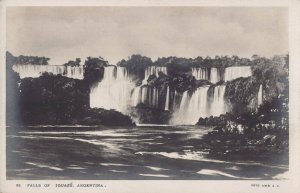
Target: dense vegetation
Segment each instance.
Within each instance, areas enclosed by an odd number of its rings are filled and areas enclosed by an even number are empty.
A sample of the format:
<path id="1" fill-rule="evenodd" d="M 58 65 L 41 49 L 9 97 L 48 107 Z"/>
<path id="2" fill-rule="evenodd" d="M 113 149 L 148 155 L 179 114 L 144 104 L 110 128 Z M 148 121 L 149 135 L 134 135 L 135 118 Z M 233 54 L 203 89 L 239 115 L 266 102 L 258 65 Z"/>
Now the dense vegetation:
<path id="1" fill-rule="evenodd" d="M 159 58 L 154 62 L 148 57 L 135 54 L 128 58 L 128 60 L 122 60 L 116 65 L 126 67 L 130 73 L 134 73 L 142 79 L 143 79 L 144 70 L 149 66 L 164 66 L 168 68 L 168 74 L 172 76 L 179 74 L 183 74 L 191 71 L 191 67 L 209 67 L 207 68 L 214 67 L 223 68 L 231 66 L 250 66 L 255 65 L 254 61 L 247 58 L 240 58 L 237 56 L 217 56 L 214 58 L 208 57 L 204 58 L 200 57 L 194 58 L 181 58 L 172 56 Z M 261 58 L 256 55 L 255 54 L 251 59 Z"/>
<path id="2" fill-rule="evenodd" d="M 103 79 L 104 72 L 104 67 L 108 66 L 109 64 L 108 62 L 101 57 L 96 58 L 92 57 L 87 57 L 87 58 L 84 64 L 84 80 L 91 86 L 96 83 Z"/>
<path id="3" fill-rule="evenodd" d="M 217 67 L 221 69 L 229 66 L 246 65 L 251 66 L 253 72 L 253 76 L 246 78 L 240 78 L 227 82 L 225 97 L 231 107 L 233 115 L 240 115 L 244 113 L 253 113 L 257 106 L 257 93 L 261 84 L 263 86 L 264 96 L 263 101 L 266 103 L 279 96 L 286 90 L 288 90 L 288 56 L 283 57 L 277 56 L 270 58 L 266 58 L 255 55 L 250 59 L 244 58 L 224 56 L 212 58 L 208 57 L 205 58 L 199 57 L 193 59 L 191 58 L 166 57 L 160 58 L 153 62 L 150 58 L 139 55 L 133 55 L 126 60 L 121 60 L 117 65 L 127 68 L 129 73 L 136 76 L 136 84 L 140 85 L 144 77 L 144 72 L 147 67 L 155 65 L 167 67 L 168 75 L 161 72 L 157 75 L 151 75 L 147 81 L 149 87 L 155 87 L 159 89 L 159 96 L 165 98 L 167 86 L 171 92 L 175 91 L 181 95 L 184 91 L 188 90 L 192 92 L 200 86 L 207 85 L 211 85 L 210 91 L 215 86 L 219 84 L 225 84 L 222 81 L 213 85 L 208 80 L 196 80 L 191 73 L 191 67 Z M 38 92 L 36 100 L 40 97 L 47 101 L 64 100 L 68 101 L 68 106 L 62 110 L 54 109 L 49 109 L 45 106 L 43 111 L 59 111 L 59 116 L 52 118 L 57 122 L 67 118 L 64 111 L 70 111 L 76 117 L 76 112 L 85 112 L 88 108 L 89 89 L 102 79 L 104 74 L 104 68 L 110 65 L 106 60 L 101 57 L 87 57 L 84 63 L 84 78 L 82 81 L 69 79 L 61 76 L 52 76 L 47 74 L 37 79 L 29 79 L 19 80 L 18 75 L 11 70 L 12 65 L 22 61 L 27 65 L 31 60 L 24 61 L 24 56 L 14 57 L 7 51 L 7 78 L 12 79 L 6 83 L 21 83 L 20 88 L 25 89 L 34 89 L 39 88 L 42 90 L 28 90 L 26 97 L 32 98 L 30 94 Z M 146 122 L 152 122 L 149 120 L 156 120 L 160 123 L 165 123 L 169 116 L 163 111 L 161 111 L 140 105 L 134 110 L 146 116 L 142 119 Z M 8 86 L 8 96 L 25 97 L 24 90 L 19 95 L 17 87 Z M 79 66 L 81 61 L 78 58 L 63 65 L 67 66 Z M 91 116 L 91 119 L 84 119 L 90 124 L 96 120 L 95 116 Z M 9 105 L 18 104 L 15 102 L 8 102 L 9 109 L 20 109 Z M 212 123 L 214 118 L 207 118 L 201 122 Z M 148 118 L 152 115 L 156 115 L 162 118 Z M 81 121 L 75 120 L 68 120 L 72 123 L 76 123 Z M 55 86 L 46 85 L 48 81 Z M 12 97 L 7 97 L 7 100 L 14 100 Z M 51 98 L 51 94 L 54 94 L 56 98 Z M 80 97 L 84 101 L 76 101 Z M 58 88 L 71 89 L 69 90 L 61 90 Z M 78 102 L 78 105 L 71 105 Z M 25 103 L 31 104 L 27 100 Z M 161 108 L 165 104 L 160 104 Z"/>
<path id="4" fill-rule="evenodd" d="M 65 66 L 77 67 L 80 66 L 81 59 L 80 58 L 76 58 L 75 61 L 71 60 L 66 63 L 62 64 Z"/>
<path id="5" fill-rule="evenodd" d="M 288 109 L 289 99 L 288 70 L 288 56 L 283 58 L 275 57 L 271 59 L 261 58 L 254 58 L 256 65 L 252 67 L 253 72 L 253 76 L 248 78 L 240 78 L 227 83 L 225 96 L 231 103 L 233 107 L 233 111 L 224 115 L 218 117 L 200 118 L 197 125 L 219 125 L 214 131 L 204 136 L 202 141 L 205 145 L 205 147 L 210 149 L 209 156 L 223 157 L 235 157 L 238 159 L 264 159 L 268 157 L 274 161 L 278 158 L 284 158 L 287 160 L 279 160 L 287 162 L 288 156 L 282 156 L 283 154 L 287 155 L 289 150 L 289 145 L 288 141 L 289 137 L 289 107 Z M 262 85 L 264 93 L 263 98 L 263 104 L 257 109 L 252 107 L 260 84 Z"/>
<path id="6" fill-rule="evenodd" d="M 67 78 L 60 75 L 55 76 L 51 74 L 46 73 L 38 78 L 26 78 L 21 80 L 20 88 L 19 102 L 20 118 L 19 123 L 26 125 L 73 125 L 77 124 L 92 125 L 132 125 L 133 123 L 129 117 L 113 110 L 108 110 L 97 108 L 93 109 L 89 108 L 89 88 L 84 81 Z"/>
<path id="7" fill-rule="evenodd" d="M 139 55 L 133 55 L 126 60 L 121 60 L 118 65 L 126 68 L 135 78 L 137 85 L 141 85 L 146 67 L 155 65 L 167 67 L 168 75 L 161 72 L 157 75 L 151 75 L 147 81 L 149 87 L 155 87 L 159 89 L 159 96 L 165 98 L 167 86 L 172 91 L 177 91 L 179 95 L 188 90 L 192 92 L 201 85 L 211 85 L 210 93 L 213 87 L 224 82 L 219 82 L 213 85 L 208 80 L 196 80 L 191 73 L 191 67 L 217 67 L 221 69 L 230 66 L 251 66 L 253 76 L 245 78 L 240 78 L 226 82 L 225 98 L 230 106 L 231 112 L 215 117 L 200 118 L 197 125 L 204 125 L 217 126 L 214 130 L 199 140 L 198 148 L 209 149 L 209 156 L 221 158 L 253 159 L 263 159 L 267 157 L 274 159 L 273 155 L 282 155 L 288 153 L 289 115 L 289 84 L 288 80 L 289 60 L 288 55 L 283 57 L 277 56 L 270 58 L 260 57 L 255 55 L 250 59 L 224 56 L 224 57 L 207 58 L 198 57 L 193 59 L 170 57 L 159 58 L 153 62 L 150 58 Z M 15 57 L 7 51 L 6 86 L 6 106 L 7 124 L 36 125 L 64 124 L 73 125 L 77 124 L 90 125 L 133 125 L 131 118 L 116 111 L 89 107 L 89 98 L 90 88 L 103 78 L 105 67 L 111 65 L 101 57 L 96 58 L 88 57 L 84 63 L 84 80 L 78 80 L 67 78 L 60 75 L 55 76 L 47 73 L 38 78 L 27 78 L 20 80 L 19 75 L 12 70 L 12 64 L 24 64 L 47 65 L 49 58 L 41 57 L 23 56 Z M 135 119 L 139 119 L 141 123 L 167 124 L 172 115 L 172 111 L 163 111 L 164 104 L 160 103 L 158 108 L 152 108 L 144 104 L 140 104 L 131 109 L 131 116 Z M 260 85 L 263 89 L 263 104 L 257 109 L 257 95 Z M 80 59 L 63 64 L 67 66 L 80 66 Z"/>
<path id="8" fill-rule="evenodd" d="M 48 65 L 48 61 L 51 59 L 46 57 L 30 56 L 25 56 L 21 55 L 17 57 L 13 56 L 10 52 L 6 52 L 6 58 L 12 65 L 16 64 L 29 65 L 27 64 L 36 65 Z"/>
<path id="9" fill-rule="evenodd" d="M 145 57 L 146 56 L 136 55 L 132 55 L 132 56 L 127 59 L 129 60 L 124 60 L 124 59 L 118 62 L 117 65 L 123 67 L 127 68 L 130 73 L 137 76 L 135 77 L 141 80 L 144 79 L 144 72 L 147 67 L 152 65 L 153 64 L 151 58 Z"/>
<path id="10" fill-rule="evenodd" d="M 288 56 L 282 57 L 276 56 L 270 59 L 262 57 L 257 57 L 252 60 L 253 64 L 252 68 L 253 76 L 246 78 L 240 78 L 227 82 L 226 87 L 225 97 L 228 101 L 228 104 L 231 104 L 231 108 L 233 113 L 238 114 L 255 109 L 257 106 L 256 101 L 257 95 L 260 85 L 262 85 L 263 95 L 263 101 L 267 102 L 287 91 L 289 86 L 288 77 Z"/>
<path id="11" fill-rule="evenodd" d="M 283 57 L 281 56 L 275 56 L 272 58 L 267 58 L 253 55 L 251 59 L 245 58 L 240 58 L 237 56 L 217 56 L 214 58 L 208 57 L 204 58 L 200 57 L 194 58 L 165 57 L 159 58 L 153 62 L 150 58 L 139 55 L 133 55 L 127 59 L 129 60 L 121 60 L 117 65 L 127 68 L 129 72 L 138 78 L 138 83 L 139 85 L 144 78 L 144 73 L 146 68 L 150 66 L 163 66 L 167 67 L 168 78 L 164 78 L 165 81 L 159 81 L 163 84 L 167 84 L 179 92 L 183 92 L 187 90 L 192 90 L 204 84 L 209 84 L 209 82 L 197 81 L 195 79 L 191 74 L 191 67 L 207 67 L 205 68 L 217 67 L 221 73 L 224 72 L 225 67 L 234 66 L 251 66 L 253 73 L 252 79 L 242 80 L 235 82 L 229 83 L 230 90 L 228 90 L 228 94 L 236 92 L 232 85 L 238 84 L 237 88 L 244 86 L 248 86 L 248 89 L 254 88 L 253 92 L 257 91 L 257 85 L 263 84 L 264 88 L 267 92 L 277 92 L 268 94 L 265 96 L 270 96 L 269 99 L 273 96 L 279 93 L 287 80 L 288 59 L 288 55 Z M 150 83 L 151 82 L 156 79 L 161 79 L 158 77 L 151 77 Z M 277 91 L 271 90 L 276 87 Z"/>
<path id="12" fill-rule="evenodd" d="M 86 71 L 84 80 L 78 80 L 65 77 L 61 75 L 54 75 L 47 73 L 45 73 L 38 78 L 25 78 L 20 80 L 19 76 L 12 69 L 15 59 L 8 55 L 6 63 L 7 63 L 6 73 L 7 75 L 7 90 L 6 95 L 7 103 L 7 125 L 21 124 L 22 125 L 73 125 L 77 124 L 92 125 L 132 125 L 134 124 L 130 118 L 114 110 L 107 110 L 99 108 L 89 108 L 89 102 L 90 84 L 97 78 L 99 78 L 99 73 L 103 75 L 103 65 L 108 65 L 100 58 L 87 58 L 85 65 Z"/>
<path id="13" fill-rule="evenodd" d="M 286 163 L 288 160 L 289 143 L 288 104 L 288 99 L 287 95 L 282 95 L 278 98 L 274 97 L 271 101 L 264 103 L 255 113 L 246 113 L 239 116 L 232 114 L 223 116 L 222 118 L 227 117 L 222 121 L 221 126 L 216 127 L 214 131 L 205 135 L 201 141 L 205 147 L 210 149 L 209 156 L 223 158 L 231 158 L 253 160 L 261 159 L 264 160 L 268 157 L 268 159 L 273 159 L 273 161 L 283 161 Z M 218 121 L 217 118 L 211 118 L 206 120 L 200 119 L 198 124 L 202 124 L 213 123 L 213 121 Z"/>
<path id="14" fill-rule="evenodd" d="M 22 116 L 22 121 L 26 124 L 63 124 L 75 122 L 76 117 L 89 107 L 89 89 L 84 85 L 83 81 L 72 79 L 67 78 L 60 75 L 56 76 L 46 73 L 38 78 L 28 78 L 22 79 L 20 86 L 20 96 Z"/>

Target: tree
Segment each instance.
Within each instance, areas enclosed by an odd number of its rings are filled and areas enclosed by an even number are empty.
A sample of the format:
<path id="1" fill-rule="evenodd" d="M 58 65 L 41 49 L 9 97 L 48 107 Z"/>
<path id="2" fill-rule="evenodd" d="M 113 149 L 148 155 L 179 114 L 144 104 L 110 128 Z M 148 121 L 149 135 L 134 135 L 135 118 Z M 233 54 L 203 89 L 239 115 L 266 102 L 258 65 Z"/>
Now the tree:
<path id="1" fill-rule="evenodd" d="M 117 63 L 117 66 L 125 67 L 128 71 L 129 73 L 134 75 L 139 79 L 144 79 L 144 75 L 145 69 L 153 64 L 151 58 L 150 58 L 137 54 L 130 56 L 128 60 L 124 60 L 124 59 Z"/>
<path id="2" fill-rule="evenodd" d="M 67 67 L 68 66 L 72 67 L 76 67 L 80 66 L 81 59 L 80 58 L 76 58 L 75 61 L 73 61 L 71 60 L 64 64 L 63 65 Z"/>
<path id="3" fill-rule="evenodd" d="M 70 123 L 69 121 L 78 116 L 86 110 L 89 106 L 89 93 L 90 91 L 88 86 L 86 86 L 82 80 L 78 80 L 72 79 L 58 75 L 56 76 L 48 73 L 44 73 L 41 77 L 37 78 L 26 78 L 21 80 L 20 89 L 20 104 L 19 109 L 21 110 L 22 120 L 22 124 L 61 124 Z"/>
<path id="4" fill-rule="evenodd" d="M 7 59 L 9 60 L 11 65 L 48 65 L 48 60 L 49 62 L 50 58 L 34 56 L 25 56 L 21 55 L 17 57 L 14 56 L 9 52 L 7 50 L 6 55 Z"/>
<path id="5" fill-rule="evenodd" d="M 104 67 L 108 66 L 109 64 L 108 62 L 101 57 L 96 58 L 92 57 L 87 57 L 87 58 L 84 65 L 84 79 L 87 83 L 90 86 L 99 81 L 102 80 L 104 73 Z"/>

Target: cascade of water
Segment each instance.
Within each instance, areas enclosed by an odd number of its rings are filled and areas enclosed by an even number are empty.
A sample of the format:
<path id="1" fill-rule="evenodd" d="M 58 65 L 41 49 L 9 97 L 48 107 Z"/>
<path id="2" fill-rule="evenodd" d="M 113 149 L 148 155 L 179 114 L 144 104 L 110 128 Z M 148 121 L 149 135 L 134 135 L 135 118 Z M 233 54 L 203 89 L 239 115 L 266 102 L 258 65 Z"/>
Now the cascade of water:
<path id="1" fill-rule="evenodd" d="M 218 68 L 216 68 L 212 67 L 210 70 L 210 82 L 212 83 L 216 83 L 220 81 L 221 79 L 220 78 L 220 74 Z"/>
<path id="2" fill-rule="evenodd" d="M 145 104 L 146 103 L 147 95 L 147 89 L 148 91 L 147 87 L 142 87 L 141 90 L 141 101 L 139 101 Z"/>
<path id="3" fill-rule="evenodd" d="M 141 86 L 137 86 L 139 87 L 135 87 L 132 92 L 131 97 L 132 101 L 131 99 L 131 105 L 134 107 L 138 105 L 140 103 L 142 95 L 142 90 Z"/>
<path id="4" fill-rule="evenodd" d="M 186 90 L 183 94 L 180 104 L 180 109 L 186 109 L 188 105 L 188 102 L 190 98 L 190 96 L 189 96 L 187 91 Z"/>
<path id="5" fill-rule="evenodd" d="M 252 75 L 251 67 L 249 66 L 231 66 L 233 67 L 229 67 L 225 68 L 224 81 L 229 81 L 237 78 L 244 77 L 248 77 Z"/>
<path id="6" fill-rule="evenodd" d="M 198 121 L 199 117 L 202 117 L 207 116 L 207 92 L 209 87 L 207 86 L 203 87 L 199 87 L 192 96 L 190 102 L 189 107 L 188 105 L 188 110 L 190 115 L 195 114 L 196 114 L 195 121 L 195 122 Z"/>
<path id="7" fill-rule="evenodd" d="M 142 102 L 150 107 L 159 108 L 167 111 L 171 109 L 176 110 L 171 123 L 178 124 L 194 124 L 201 117 L 206 117 L 211 115 L 216 116 L 227 112 L 227 106 L 224 100 L 225 89 L 225 85 L 214 86 L 212 94 L 208 96 L 208 86 L 199 87 L 195 92 L 191 94 L 186 91 L 183 93 L 182 97 L 175 91 L 170 90 L 167 86 L 166 95 L 162 96 L 161 91 L 154 87 L 147 85 L 147 80 L 150 75 L 154 74 L 158 77 L 159 72 L 167 73 L 167 67 L 151 66 L 145 70 L 145 78 L 141 86 L 136 87 L 126 69 L 127 68 L 113 66 L 105 67 L 103 80 L 91 88 L 90 99 L 90 106 L 108 109 L 115 109 L 123 113 L 127 114 L 130 106 L 135 106 Z M 78 67 L 46 65 L 14 65 L 13 70 L 20 74 L 20 78 L 31 77 L 38 77 L 44 72 L 52 73 L 55 75 L 60 74 L 67 77 L 77 79 L 83 79 L 84 70 L 82 66 Z M 215 68 L 210 68 L 210 74 L 209 72 L 209 68 L 192 68 L 192 74 L 197 79 L 208 79 L 213 83 L 219 82 L 221 78 L 227 81 L 241 77 L 247 77 L 252 75 L 251 68 L 248 66 L 227 67 L 221 77 L 220 69 Z M 262 104 L 263 100 L 263 94 L 262 85 L 260 85 L 257 97 L 257 102 L 258 106 Z M 181 104 L 176 104 L 181 97 Z"/>
<path id="8" fill-rule="evenodd" d="M 169 85 L 167 88 L 166 98 L 165 102 L 165 106 L 164 110 L 168 111 L 169 109 L 169 100 L 170 94 Z"/>
<path id="9" fill-rule="evenodd" d="M 263 96 L 262 85 L 260 85 L 258 93 L 258 108 L 263 102 Z"/>
<path id="10" fill-rule="evenodd" d="M 69 67 L 71 66 L 66 67 L 62 65 L 33 65 L 27 64 L 29 65 L 13 65 L 13 70 L 19 74 L 21 79 L 24 78 L 30 77 L 32 78 L 36 78 L 42 75 L 42 73 L 47 72 L 56 75 L 60 74 L 67 77 L 75 79 L 83 79 L 83 68 L 82 66 L 76 67 Z"/>
<path id="11" fill-rule="evenodd" d="M 213 88 L 213 94 L 208 95 L 209 86 L 199 87 L 194 93 L 190 94 L 186 91 L 183 93 L 179 108 L 175 112 L 170 123 L 175 124 L 195 124 L 201 116 L 203 118 L 210 116 L 218 116 L 227 112 L 228 110 L 224 98 L 225 93 L 226 85 L 218 85 Z"/>
<path id="12" fill-rule="evenodd" d="M 208 68 L 192 68 L 192 75 L 198 80 L 207 80 L 209 79 L 208 74 Z"/>
<path id="13" fill-rule="evenodd" d="M 194 93 L 190 95 L 187 91 L 184 92 L 182 98 L 180 105 L 180 107 L 174 114 L 172 120 L 171 119 L 172 124 L 195 124 L 198 120 L 200 117 L 204 117 L 208 116 L 208 112 L 207 107 L 208 109 L 207 100 L 207 93 L 209 86 L 202 86 L 204 87 L 199 87 Z"/>
<path id="14" fill-rule="evenodd" d="M 213 98 L 212 96 L 209 112 L 209 117 L 210 115 L 214 116 L 218 116 L 222 114 L 226 113 L 226 104 L 224 100 L 225 91 L 226 87 L 226 85 L 218 85 L 213 88 Z"/>
<path id="15" fill-rule="evenodd" d="M 70 78 L 77 79 L 83 79 L 84 77 L 83 78 L 84 73 L 82 72 L 84 72 L 83 67 L 72 67 L 68 66 L 67 68 L 66 66 L 66 74 L 65 76 Z"/>
<path id="16" fill-rule="evenodd" d="M 135 88 L 134 89 L 132 93 L 132 104 L 135 106 L 140 103 L 142 103 L 152 107 L 158 107 L 159 93 L 157 88 L 149 86 L 147 81 L 150 75 L 154 74 L 158 77 L 159 72 L 164 72 L 162 73 L 167 74 L 167 69 L 166 67 L 154 66 L 150 66 L 145 69 L 145 77 L 143 81 L 142 80 L 142 85 Z"/>
<path id="17" fill-rule="evenodd" d="M 131 92 L 134 87 L 134 85 L 129 76 L 126 69 L 122 67 L 108 66 L 110 67 L 105 67 L 104 74 L 102 81 L 98 83 L 95 86 L 91 88 L 90 99 L 90 106 L 95 107 L 109 109 L 114 109 L 124 113 L 127 113 L 129 105 L 131 102 Z"/>
<path id="18" fill-rule="evenodd" d="M 178 96 L 177 92 L 175 89 L 174 93 L 172 107 L 173 112 L 176 108 L 176 99 Z"/>
<path id="19" fill-rule="evenodd" d="M 145 74 L 144 79 L 142 83 L 144 85 L 148 84 L 147 83 L 147 81 L 150 75 L 155 74 L 157 78 L 159 75 L 158 76 L 159 72 L 164 72 L 162 73 L 167 74 L 167 69 L 166 67 L 156 66 L 149 66 L 151 67 L 147 67 L 145 71 Z"/>
<path id="20" fill-rule="evenodd" d="M 143 86 L 138 87 L 133 90 L 137 90 L 136 89 L 140 90 L 139 92 L 141 93 L 139 97 L 139 99 L 134 99 L 132 100 L 136 101 L 138 102 L 133 102 L 134 106 L 135 106 L 140 103 L 142 103 L 149 106 L 154 107 L 158 107 L 158 92 L 157 88 L 148 86 L 147 85 L 143 85 Z M 134 91 L 132 97 L 133 96 L 137 95 L 134 93 L 135 92 L 137 91 Z"/>
<path id="21" fill-rule="evenodd" d="M 154 93 L 153 102 L 152 102 L 155 108 L 156 107 L 158 106 L 158 91 L 155 87 L 154 89 Z"/>

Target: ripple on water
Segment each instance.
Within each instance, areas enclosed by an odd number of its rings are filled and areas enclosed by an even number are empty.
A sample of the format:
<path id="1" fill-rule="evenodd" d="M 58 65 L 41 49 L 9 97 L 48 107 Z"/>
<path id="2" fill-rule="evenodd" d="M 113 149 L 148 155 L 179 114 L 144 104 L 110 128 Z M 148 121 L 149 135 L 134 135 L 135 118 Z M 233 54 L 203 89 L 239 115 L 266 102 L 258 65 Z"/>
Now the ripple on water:
<path id="1" fill-rule="evenodd" d="M 165 178 L 169 178 L 172 176 L 161 174 L 139 174 L 139 175 L 147 177 L 156 177 Z"/>

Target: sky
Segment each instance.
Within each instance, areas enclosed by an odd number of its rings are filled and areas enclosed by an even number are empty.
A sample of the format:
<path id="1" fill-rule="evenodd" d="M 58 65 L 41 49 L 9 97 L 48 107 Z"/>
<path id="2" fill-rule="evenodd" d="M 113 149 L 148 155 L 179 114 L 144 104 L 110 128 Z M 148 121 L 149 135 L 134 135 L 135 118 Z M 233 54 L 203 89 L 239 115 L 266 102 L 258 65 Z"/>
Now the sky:
<path id="1" fill-rule="evenodd" d="M 241 57 L 250 57 L 254 54 L 268 57 L 278 54 L 288 54 L 288 8 L 254 7 L 167 7 L 8 7 L 7 12 L 6 38 L 7 50 L 16 56 L 21 55 L 45 56 L 51 58 L 49 64 L 58 65 L 79 57 L 83 60 L 89 56 L 96 57 L 101 56 L 112 64 L 115 64 L 122 59 L 126 59 L 133 54 L 139 54 L 150 57 L 155 60 L 159 57 L 165 57 L 172 56 L 192 58 L 199 56 L 204 57 L 208 56 L 237 55 Z"/>

